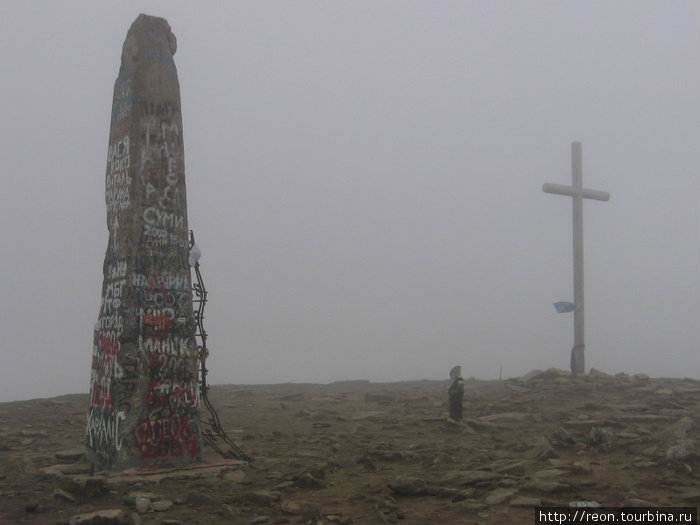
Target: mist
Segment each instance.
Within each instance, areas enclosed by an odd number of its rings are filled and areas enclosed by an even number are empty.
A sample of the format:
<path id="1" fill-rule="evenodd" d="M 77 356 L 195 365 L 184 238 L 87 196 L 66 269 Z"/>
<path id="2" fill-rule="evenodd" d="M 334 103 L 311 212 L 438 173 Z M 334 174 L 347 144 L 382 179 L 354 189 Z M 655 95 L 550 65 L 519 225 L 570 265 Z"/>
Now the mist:
<path id="1" fill-rule="evenodd" d="M 209 295 L 206 315 L 211 383 L 328 382 L 351 379 L 382 381 L 447 378 L 451 366 L 461 364 L 464 377 L 491 379 L 519 376 L 533 369 L 568 368 L 573 336 L 572 314 L 556 314 L 552 302 L 572 300 L 571 199 L 542 192 L 542 183 L 571 184 L 571 142 L 583 143 L 583 184 L 612 194 L 610 202 L 584 201 L 586 324 L 586 368 L 652 376 L 699 377 L 700 261 L 697 146 L 700 142 L 700 4 L 693 1 L 533 2 L 462 2 L 197 2 L 5 2 L 0 7 L 2 197 L 4 295 L 0 303 L 0 402 L 89 391 L 93 327 L 98 315 L 107 235 L 104 182 L 112 93 L 126 31 L 140 12 L 166 18 L 179 42 L 175 60 L 181 86 L 189 223 L 202 250 L 201 269 Z"/>

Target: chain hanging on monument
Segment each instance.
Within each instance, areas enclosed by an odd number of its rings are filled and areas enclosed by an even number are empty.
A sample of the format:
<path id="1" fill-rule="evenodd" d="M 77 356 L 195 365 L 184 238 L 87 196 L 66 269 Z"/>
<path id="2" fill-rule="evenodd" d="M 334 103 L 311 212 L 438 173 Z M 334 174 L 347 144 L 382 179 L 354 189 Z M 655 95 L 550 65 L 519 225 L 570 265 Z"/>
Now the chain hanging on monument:
<path id="1" fill-rule="evenodd" d="M 207 293 L 200 270 L 199 260 L 201 252 L 195 242 L 194 234 L 191 229 L 189 233 L 190 251 L 189 264 L 195 275 L 192 284 L 194 294 L 193 303 L 197 308 L 193 310 L 193 316 L 197 326 L 195 335 L 198 339 L 199 373 L 199 386 L 200 406 L 204 406 L 208 412 L 209 416 L 207 420 L 203 421 L 202 436 L 206 443 L 224 458 L 237 459 L 252 461 L 252 459 L 242 451 L 228 435 L 222 427 L 218 414 L 208 397 L 208 390 L 206 360 L 209 354 L 207 343 L 207 333 L 204 328 L 204 310 L 207 300 Z M 225 446 L 229 450 L 224 450 Z"/>

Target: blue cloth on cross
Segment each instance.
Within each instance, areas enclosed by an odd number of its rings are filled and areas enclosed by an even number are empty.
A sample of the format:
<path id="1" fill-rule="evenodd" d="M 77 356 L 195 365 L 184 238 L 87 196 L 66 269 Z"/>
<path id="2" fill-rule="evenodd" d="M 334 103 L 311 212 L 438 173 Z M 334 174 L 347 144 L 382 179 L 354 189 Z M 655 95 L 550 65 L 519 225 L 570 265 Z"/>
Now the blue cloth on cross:
<path id="1" fill-rule="evenodd" d="M 552 303 L 558 313 L 565 313 L 574 311 L 576 308 L 575 304 L 571 302 L 562 301 L 558 302 Z"/>

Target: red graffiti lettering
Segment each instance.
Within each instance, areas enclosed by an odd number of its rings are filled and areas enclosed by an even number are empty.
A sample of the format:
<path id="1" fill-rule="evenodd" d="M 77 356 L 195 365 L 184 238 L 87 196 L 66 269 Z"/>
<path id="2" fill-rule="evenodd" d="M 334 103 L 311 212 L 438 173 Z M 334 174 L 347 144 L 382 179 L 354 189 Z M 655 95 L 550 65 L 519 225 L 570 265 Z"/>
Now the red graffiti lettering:
<path id="1" fill-rule="evenodd" d="M 91 407 L 96 408 L 113 408 L 113 402 L 109 387 L 109 385 L 104 385 L 96 383 L 92 384 L 91 401 Z"/>
<path id="2" fill-rule="evenodd" d="M 172 323 L 171 315 L 167 311 L 163 312 L 146 310 L 143 316 L 143 331 L 145 337 L 155 337 L 159 338 L 163 337 L 169 333 L 171 329 Z"/>
<path id="3" fill-rule="evenodd" d="M 171 416 L 159 418 L 142 418 L 138 423 L 136 431 L 137 446 L 142 460 L 184 456 L 195 458 L 200 456 L 200 448 L 199 435 L 194 424 L 188 416 Z"/>

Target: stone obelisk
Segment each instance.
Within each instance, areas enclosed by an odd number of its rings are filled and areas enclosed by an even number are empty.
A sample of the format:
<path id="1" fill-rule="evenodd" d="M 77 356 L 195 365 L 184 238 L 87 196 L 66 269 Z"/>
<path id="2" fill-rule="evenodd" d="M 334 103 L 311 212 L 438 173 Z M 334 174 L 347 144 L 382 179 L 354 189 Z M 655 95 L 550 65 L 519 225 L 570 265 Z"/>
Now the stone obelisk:
<path id="1" fill-rule="evenodd" d="M 133 23 L 123 45 L 119 75 L 115 83 L 106 172 L 106 201 L 109 238 L 103 268 L 102 300 L 94 335 L 92 359 L 90 404 L 86 432 L 88 459 L 98 466 L 120 468 L 153 464 L 176 464 L 201 460 L 201 437 L 198 404 L 198 366 L 190 271 L 182 125 L 178 77 L 173 58 L 176 48 L 176 40 L 166 20 L 141 14 Z"/>

